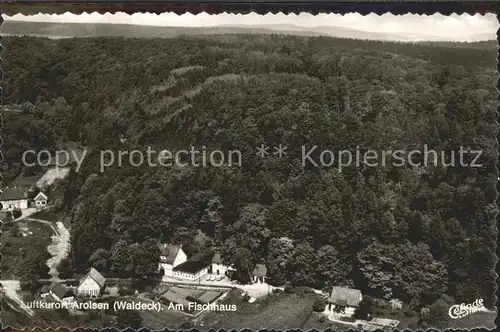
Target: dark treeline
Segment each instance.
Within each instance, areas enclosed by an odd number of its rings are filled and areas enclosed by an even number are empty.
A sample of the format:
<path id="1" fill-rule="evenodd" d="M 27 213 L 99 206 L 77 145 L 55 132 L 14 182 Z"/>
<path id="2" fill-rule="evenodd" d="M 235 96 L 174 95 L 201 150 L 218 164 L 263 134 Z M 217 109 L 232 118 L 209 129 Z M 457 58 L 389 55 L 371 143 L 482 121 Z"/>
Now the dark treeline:
<path id="1" fill-rule="evenodd" d="M 326 288 L 333 285 L 350 286 L 381 299 L 398 298 L 413 306 L 428 305 L 445 293 L 466 304 L 480 297 L 491 307 L 494 293 L 495 198 L 497 145 L 496 140 L 496 60 L 490 49 L 430 45 L 268 35 L 227 35 L 148 40 L 113 38 L 52 40 L 27 37 L 5 37 L 5 101 L 20 105 L 23 114 L 6 113 L 3 132 L 6 162 L 1 166 L 12 179 L 25 170 L 18 165 L 23 149 L 46 147 L 52 149 L 60 142 L 75 141 L 91 148 L 81 170 L 72 174 L 60 184 L 65 194 L 59 206 L 72 221 L 72 265 L 80 273 L 92 263 L 109 275 L 148 275 L 155 272 L 158 255 L 154 245 L 158 240 L 184 244 L 188 255 L 209 260 L 212 245 L 220 247 L 226 262 L 235 264 L 243 280 L 258 262 L 267 264 L 272 283 Z M 445 152 L 448 159 L 462 147 L 483 151 L 480 168 L 438 165 L 422 166 L 345 167 L 340 173 L 335 167 L 301 167 L 300 148 L 302 144 L 335 151 L 349 149 L 404 150 L 427 148 Z M 132 150 L 187 148 L 192 145 L 243 151 L 243 167 L 111 167 L 99 173 L 99 149 Z M 254 149 L 261 144 L 289 146 L 289 153 L 283 158 L 256 158 Z"/>

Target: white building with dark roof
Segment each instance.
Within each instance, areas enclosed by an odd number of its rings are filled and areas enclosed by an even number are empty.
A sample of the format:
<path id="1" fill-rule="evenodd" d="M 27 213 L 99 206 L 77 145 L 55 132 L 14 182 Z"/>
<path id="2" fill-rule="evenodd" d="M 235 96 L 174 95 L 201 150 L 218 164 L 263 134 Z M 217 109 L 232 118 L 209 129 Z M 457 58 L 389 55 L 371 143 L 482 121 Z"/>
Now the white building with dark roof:
<path id="1" fill-rule="evenodd" d="M 160 254 L 160 259 L 159 268 L 160 274 L 170 277 L 173 277 L 173 272 L 174 268 L 183 263 L 187 261 L 187 256 L 182 249 L 182 245 L 159 244 Z"/>
<path id="2" fill-rule="evenodd" d="M 97 297 L 101 294 L 105 287 L 105 281 L 106 281 L 105 277 L 94 268 L 91 268 L 87 275 L 81 279 L 77 291 L 78 295 L 85 296 Z"/>

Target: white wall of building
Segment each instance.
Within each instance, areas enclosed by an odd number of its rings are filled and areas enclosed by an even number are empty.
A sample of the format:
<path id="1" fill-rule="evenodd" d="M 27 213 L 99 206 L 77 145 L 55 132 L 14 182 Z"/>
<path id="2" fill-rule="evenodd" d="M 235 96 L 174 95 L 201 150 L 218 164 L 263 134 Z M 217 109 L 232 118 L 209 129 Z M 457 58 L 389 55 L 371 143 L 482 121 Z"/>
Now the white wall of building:
<path id="1" fill-rule="evenodd" d="M 28 200 L 26 199 L 20 199 L 22 200 L 17 200 L 1 201 L 1 202 L 3 206 L 3 210 L 12 210 L 15 208 L 23 209 L 27 209 L 28 207 Z"/>

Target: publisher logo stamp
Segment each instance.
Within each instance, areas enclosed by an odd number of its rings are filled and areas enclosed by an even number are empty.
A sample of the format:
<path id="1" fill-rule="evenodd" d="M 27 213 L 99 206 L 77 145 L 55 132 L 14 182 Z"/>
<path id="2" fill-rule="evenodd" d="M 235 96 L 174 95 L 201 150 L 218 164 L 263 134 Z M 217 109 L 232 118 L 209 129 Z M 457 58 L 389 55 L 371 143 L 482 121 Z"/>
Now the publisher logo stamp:
<path id="1" fill-rule="evenodd" d="M 463 304 L 458 304 L 451 306 L 448 313 L 451 318 L 456 319 L 463 318 L 475 312 L 484 310 L 485 308 L 483 304 L 483 299 L 476 299 L 473 303 L 469 304 L 461 303 Z"/>

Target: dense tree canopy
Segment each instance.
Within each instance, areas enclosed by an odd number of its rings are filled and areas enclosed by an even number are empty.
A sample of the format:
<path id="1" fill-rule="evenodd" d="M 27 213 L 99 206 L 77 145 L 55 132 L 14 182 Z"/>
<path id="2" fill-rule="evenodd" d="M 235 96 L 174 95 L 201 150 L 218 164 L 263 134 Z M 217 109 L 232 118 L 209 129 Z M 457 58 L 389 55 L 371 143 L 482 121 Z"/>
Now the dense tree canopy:
<path id="1" fill-rule="evenodd" d="M 328 287 L 334 285 L 358 287 L 363 293 L 383 298 L 396 297 L 416 305 L 431 304 L 444 291 L 464 302 L 482 298 L 490 306 L 494 298 L 495 186 L 497 178 L 496 107 L 496 52 L 477 46 L 370 42 L 319 37 L 265 35 L 228 35 L 161 39 L 96 38 L 56 40 L 27 37 L 5 37 L 5 102 L 22 106 L 23 113 L 4 113 L 4 142 L 2 172 L 9 181 L 24 171 L 19 162 L 24 149 L 56 148 L 60 142 L 73 141 L 90 148 L 80 172 L 73 171 L 61 184 L 66 192 L 61 207 L 72 220 L 72 260 L 75 270 L 84 271 L 91 262 L 109 274 L 147 276 L 154 272 L 157 256 L 154 248 L 157 240 L 192 245 L 200 231 L 222 249 L 224 261 L 235 264 L 244 279 L 259 262 L 267 264 L 272 283 Z M 480 168 L 448 166 L 441 159 L 424 167 L 383 165 L 373 167 L 352 165 L 345 168 L 301 166 L 301 146 L 318 146 L 317 150 L 393 150 L 432 149 L 445 152 L 447 162 L 457 157 L 460 146 L 482 151 Z M 241 150 L 243 157 L 242 167 L 135 167 L 127 163 L 99 171 L 99 153 L 101 149 L 146 151 L 148 145 L 156 150 L 201 147 Z M 286 145 L 290 148 L 284 158 L 255 156 L 255 148 L 263 143 L 269 146 Z M 193 252 L 206 250 L 195 246 Z"/>

